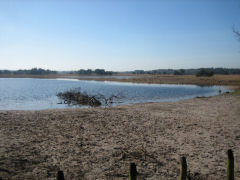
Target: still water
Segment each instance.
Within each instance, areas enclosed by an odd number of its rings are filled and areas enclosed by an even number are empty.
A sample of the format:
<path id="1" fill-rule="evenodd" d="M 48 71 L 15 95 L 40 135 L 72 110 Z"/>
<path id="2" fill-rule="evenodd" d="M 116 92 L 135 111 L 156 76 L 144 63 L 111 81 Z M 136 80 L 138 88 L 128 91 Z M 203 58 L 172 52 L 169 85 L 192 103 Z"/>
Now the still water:
<path id="1" fill-rule="evenodd" d="M 66 104 L 58 104 L 62 102 L 56 95 L 57 93 L 78 88 L 90 95 L 94 95 L 101 94 L 108 97 L 114 94 L 120 97 L 117 103 L 113 104 L 113 106 L 120 104 L 131 104 L 147 102 L 153 102 L 176 101 L 183 99 L 188 99 L 200 96 L 213 96 L 218 94 L 219 88 L 224 92 L 228 90 L 226 88 L 219 86 L 203 87 L 192 85 L 174 85 L 140 84 L 128 83 L 106 82 L 101 82 L 84 80 L 64 79 L 42 79 L 20 78 L 0 78 L 0 110 L 36 110 L 45 109 L 68 108 L 74 108 L 80 106 L 70 106 Z"/>

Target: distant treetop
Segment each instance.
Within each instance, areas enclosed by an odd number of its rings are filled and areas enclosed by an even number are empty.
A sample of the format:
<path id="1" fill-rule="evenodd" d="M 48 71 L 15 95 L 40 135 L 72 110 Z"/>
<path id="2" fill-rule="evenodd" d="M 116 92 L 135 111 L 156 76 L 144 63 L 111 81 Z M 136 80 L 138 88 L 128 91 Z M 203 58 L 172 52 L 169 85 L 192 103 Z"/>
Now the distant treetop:
<path id="1" fill-rule="evenodd" d="M 101 75 L 111 75 L 114 73 L 111 71 L 106 71 L 103 69 L 97 69 L 93 70 L 89 69 L 88 70 L 80 69 L 81 70 L 77 71 L 78 74 L 83 75 L 94 75 L 92 74 Z"/>
<path id="2" fill-rule="evenodd" d="M 209 77 L 214 75 L 214 71 L 212 69 L 202 68 L 196 73 L 197 78 L 198 77 L 201 76 L 205 76 Z"/>
<path id="3" fill-rule="evenodd" d="M 49 69 L 45 70 L 40 68 L 33 68 L 29 70 L 23 69 L 25 70 L 18 70 L 14 71 L 6 70 L 0 70 L 0 74 L 9 75 L 41 75 L 56 74 L 57 72 L 58 71 L 47 70 Z"/>

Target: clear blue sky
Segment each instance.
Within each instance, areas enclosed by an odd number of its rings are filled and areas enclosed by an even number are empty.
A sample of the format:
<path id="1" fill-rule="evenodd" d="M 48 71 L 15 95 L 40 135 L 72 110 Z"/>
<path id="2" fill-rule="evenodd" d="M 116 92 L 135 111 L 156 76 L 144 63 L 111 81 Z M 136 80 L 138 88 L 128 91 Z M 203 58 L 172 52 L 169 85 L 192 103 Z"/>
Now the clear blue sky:
<path id="1" fill-rule="evenodd" d="M 233 33 L 232 28 L 234 25 L 240 27 L 240 0 L 14 0 L 0 0 L 0 69 L 22 69 L 36 67 L 47 68 L 55 70 L 70 70 L 103 68 L 107 70 L 119 71 L 141 69 L 147 70 L 163 68 L 189 68 L 212 67 L 229 67 L 240 68 L 240 45 Z"/>

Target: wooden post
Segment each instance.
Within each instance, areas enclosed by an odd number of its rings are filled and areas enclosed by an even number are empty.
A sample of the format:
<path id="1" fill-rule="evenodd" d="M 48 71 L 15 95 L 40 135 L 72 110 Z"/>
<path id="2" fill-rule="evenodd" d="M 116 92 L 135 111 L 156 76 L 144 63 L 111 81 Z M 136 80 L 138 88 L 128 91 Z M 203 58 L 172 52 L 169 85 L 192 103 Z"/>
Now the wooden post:
<path id="1" fill-rule="evenodd" d="M 64 180 L 64 175 L 63 171 L 58 171 L 57 176 L 57 180 Z"/>
<path id="2" fill-rule="evenodd" d="M 181 157 L 181 165 L 180 176 L 180 180 L 186 180 L 187 174 L 187 165 L 186 158 L 185 157 Z"/>
<path id="3" fill-rule="evenodd" d="M 137 171 L 135 163 L 131 163 L 130 165 L 130 169 L 129 180 L 137 180 Z"/>
<path id="4" fill-rule="evenodd" d="M 234 180 L 234 159 L 233 152 L 230 148 L 227 152 L 228 157 L 227 162 L 227 180 Z"/>

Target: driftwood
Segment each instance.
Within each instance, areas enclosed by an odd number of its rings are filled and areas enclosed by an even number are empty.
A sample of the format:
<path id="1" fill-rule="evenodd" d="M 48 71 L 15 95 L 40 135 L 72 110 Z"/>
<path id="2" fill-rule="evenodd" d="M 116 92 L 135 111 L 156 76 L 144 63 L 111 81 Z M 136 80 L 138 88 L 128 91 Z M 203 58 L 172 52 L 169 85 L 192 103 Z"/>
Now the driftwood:
<path id="1" fill-rule="evenodd" d="M 81 92 L 81 91 L 78 87 L 78 89 L 71 90 L 63 92 L 58 93 L 57 96 L 63 100 L 63 104 L 62 102 L 58 104 L 62 104 L 77 105 L 83 105 L 90 106 L 94 107 L 103 105 L 104 106 L 112 106 L 110 105 L 117 102 L 116 100 L 120 99 L 121 98 L 120 94 L 119 96 L 115 95 L 111 95 L 110 97 L 105 97 L 104 95 L 100 94 L 95 95 L 93 96 L 86 93 Z"/>
<path id="2" fill-rule="evenodd" d="M 81 105 L 96 106 L 100 106 L 102 103 L 94 96 L 87 95 L 86 93 L 82 93 L 81 91 L 75 90 L 71 90 L 69 91 L 61 92 L 57 94 L 58 97 L 64 100 L 64 104 L 70 104 L 77 105 L 75 104 Z"/>

